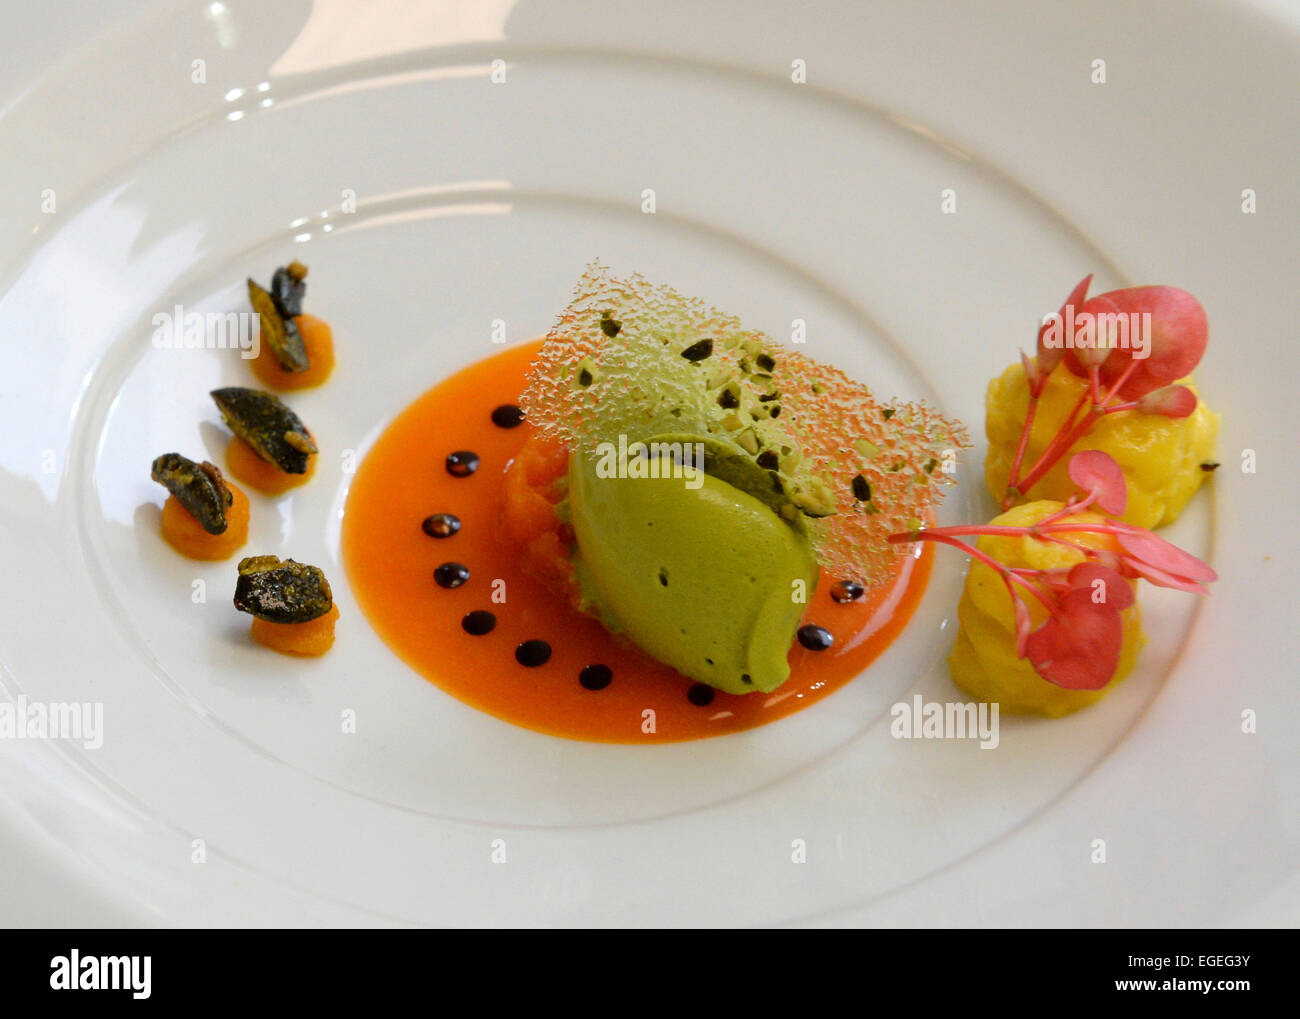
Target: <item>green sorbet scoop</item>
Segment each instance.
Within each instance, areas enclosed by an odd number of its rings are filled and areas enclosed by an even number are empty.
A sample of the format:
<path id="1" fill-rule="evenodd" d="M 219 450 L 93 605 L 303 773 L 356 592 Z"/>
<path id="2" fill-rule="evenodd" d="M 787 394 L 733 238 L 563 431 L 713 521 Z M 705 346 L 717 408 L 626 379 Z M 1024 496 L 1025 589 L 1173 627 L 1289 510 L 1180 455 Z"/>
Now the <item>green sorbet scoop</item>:
<path id="1" fill-rule="evenodd" d="M 569 513 L 576 540 L 575 565 L 586 609 L 656 658 L 691 678 L 734 694 L 773 690 L 789 677 L 787 656 L 807 600 L 815 588 L 819 570 L 809 540 L 753 496 L 711 475 L 697 473 L 692 477 L 601 477 L 594 462 L 574 455 L 568 468 Z"/>

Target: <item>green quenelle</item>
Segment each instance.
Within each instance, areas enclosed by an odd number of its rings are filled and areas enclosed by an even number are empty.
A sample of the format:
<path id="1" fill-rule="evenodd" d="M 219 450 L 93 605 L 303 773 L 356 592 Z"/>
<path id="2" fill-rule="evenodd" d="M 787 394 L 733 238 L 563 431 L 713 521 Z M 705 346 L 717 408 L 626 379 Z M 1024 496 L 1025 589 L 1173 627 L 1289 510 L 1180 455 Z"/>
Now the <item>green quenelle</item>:
<path id="1" fill-rule="evenodd" d="M 660 476 L 604 476 L 592 458 L 574 455 L 568 473 L 568 513 L 577 541 L 575 565 L 586 609 L 651 655 L 689 677 L 732 694 L 773 691 L 789 677 L 788 654 L 807 600 L 815 588 L 819 571 L 812 546 L 799 523 L 789 523 L 753 494 L 710 474 L 663 470 Z"/>

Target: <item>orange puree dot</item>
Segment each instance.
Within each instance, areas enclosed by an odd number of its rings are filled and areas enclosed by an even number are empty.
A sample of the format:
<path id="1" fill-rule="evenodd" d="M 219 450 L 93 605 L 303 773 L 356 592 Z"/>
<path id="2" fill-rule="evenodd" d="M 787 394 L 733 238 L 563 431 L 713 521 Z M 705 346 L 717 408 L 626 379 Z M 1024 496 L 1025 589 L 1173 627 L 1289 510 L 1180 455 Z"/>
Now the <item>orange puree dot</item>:
<path id="1" fill-rule="evenodd" d="M 257 618 L 252 621 L 250 634 L 253 639 L 267 647 L 285 654 L 304 656 L 319 656 L 331 649 L 335 639 L 335 623 L 339 616 L 339 610 L 335 603 L 328 613 L 313 620 L 301 623 L 277 623 Z"/>
<path id="2" fill-rule="evenodd" d="M 213 535 L 207 532 L 196 518 L 173 496 L 169 495 L 162 507 L 161 530 L 164 538 L 181 554 L 196 560 L 225 560 L 246 543 L 248 536 L 250 509 L 248 497 L 237 487 L 227 482 L 233 501 L 226 511 L 227 529 L 220 534 Z"/>
<path id="3" fill-rule="evenodd" d="M 392 651 L 424 677 L 467 704 L 519 726 L 574 739 L 638 744 L 696 739 L 753 728 L 784 717 L 827 696 L 859 675 L 905 627 L 930 576 L 931 549 L 919 559 L 899 555 L 894 580 L 848 604 L 835 604 L 829 595 L 836 577 L 823 573 L 802 621 L 826 627 L 836 640 L 832 649 L 813 653 L 793 641 L 790 679 L 771 694 L 731 695 L 717 691 L 708 706 L 695 706 L 686 695 L 695 683 L 620 639 L 574 607 L 568 547 L 573 537 L 553 512 L 562 495 L 567 453 L 556 445 L 532 440 L 532 426 L 496 427 L 490 413 L 501 404 L 517 404 L 540 342 L 508 348 L 451 376 L 403 410 L 375 442 L 352 480 L 342 526 L 342 555 L 351 587 L 365 616 Z M 547 641 L 552 653 L 543 666 L 525 667 L 515 659 L 516 647 L 529 640 Z M 456 450 L 474 451 L 481 464 L 473 474 L 458 478 L 445 471 L 445 456 Z M 450 537 L 432 538 L 420 527 L 425 517 L 443 513 L 458 516 L 462 526 Z M 433 571 L 444 562 L 462 563 L 471 574 L 465 583 L 449 590 L 436 584 Z M 585 689 L 578 677 L 589 664 L 609 667 L 613 679 L 601 689 Z M 495 622 L 483 633 L 483 616 L 474 616 L 468 633 L 462 622 L 470 612 L 490 613 Z M 655 732 L 641 730 L 646 709 L 656 712 Z"/>
<path id="4" fill-rule="evenodd" d="M 263 459 L 245 442 L 237 436 L 233 436 L 227 448 L 226 459 L 228 473 L 264 494 L 277 495 L 306 483 L 314 474 L 317 455 L 309 455 L 305 474 L 289 474 Z"/>
<path id="5" fill-rule="evenodd" d="M 313 315 L 303 314 L 294 319 L 303 340 L 310 367 L 301 372 L 291 372 L 284 369 L 269 346 L 262 344 L 258 356 L 251 361 L 253 373 L 269 388 L 286 391 L 315 387 L 325 382 L 334 368 L 335 358 L 331 327 L 325 321 Z"/>

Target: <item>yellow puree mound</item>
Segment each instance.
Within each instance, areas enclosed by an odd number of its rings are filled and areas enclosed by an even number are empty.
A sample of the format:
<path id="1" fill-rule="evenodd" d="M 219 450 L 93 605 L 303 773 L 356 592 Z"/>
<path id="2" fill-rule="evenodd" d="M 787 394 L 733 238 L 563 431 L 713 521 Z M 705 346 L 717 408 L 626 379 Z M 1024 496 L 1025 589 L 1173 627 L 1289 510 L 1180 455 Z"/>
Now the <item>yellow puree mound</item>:
<path id="1" fill-rule="evenodd" d="M 1059 688 L 1038 675 L 1028 660 L 1017 657 L 1014 609 L 1004 583 L 994 571 L 982 563 L 972 562 L 959 605 L 960 630 L 948 662 L 956 685 L 979 700 L 999 703 L 1001 712 L 1059 717 L 1097 702 L 1130 673 L 1143 642 L 1138 602 L 1123 611 L 1123 644 L 1115 676 L 1107 686 L 1096 691 Z M 1041 569 L 1070 567 L 1084 560 L 1083 554 L 1068 547 L 1027 538 L 983 535 L 978 538 L 978 548 L 1008 566 Z M 1025 526 L 1043 519 L 1061 508 L 1062 502 L 1043 500 L 1016 507 L 990 521 L 994 525 Z M 1119 549 L 1114 538 L 1107 534 L 1068 533 L 1061 536 L 1087 547 Z M 1047 617 L 1047 610 L 1031 593 L 1021 590 L 1036 629 Z M 1095 523 L 1105 519 L 1090 513 L 1078 514 L 1076 521 Z"/>
<path id="2" fill-rule="evenodd" d="M 1125 474 L 1129 499 L 1123 520 L 1147 528 L 1158 528 L 1174 521 L 1208 474 L 1200 465 L 1212 459 L 1219 418 L 1200 401 L 1191 416 L 1179 419 L 1127 410 L 1104 416 L 1030 490 L 1027 498 L 1065 500 L 1077 492 L 1066 471 L 1071 454 L 1086 449 L 1102 450 L 1112 456 Z M 986 398 L 986 430 L 990 445 L 985 466 L 986 483 L 996 502 L 1001 503 L 1028 406 L 1028 389 L 1022 364 L 1016 363 L 990 382 Z M 1023 477 L 1059 430 L 1087 388 L 1087 381 L 1074 375 L 1062 363 L 1049 376 L 1037 411 L 1021 473 Z"/>

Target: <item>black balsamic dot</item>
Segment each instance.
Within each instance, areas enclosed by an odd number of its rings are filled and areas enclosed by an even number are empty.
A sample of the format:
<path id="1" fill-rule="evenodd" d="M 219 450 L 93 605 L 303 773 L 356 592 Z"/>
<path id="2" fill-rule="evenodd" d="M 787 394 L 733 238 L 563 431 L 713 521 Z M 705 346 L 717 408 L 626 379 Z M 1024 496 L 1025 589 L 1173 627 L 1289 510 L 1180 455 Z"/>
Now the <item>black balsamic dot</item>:
<path id="1" fill-rule="evenodd" d="M 522 665 L 528 667 L 537 667 L 543 665 L 550 659 L 552 650 L 549 644 L 542 640 L 533 639 L 522 642 L 516 647 L 515 654 L 516 660 Z"/>
<path id="2" fill-rule="evenodd" d="M 468 581 L 470 574 L 469 568 L 459 562 L 445 562 L 437 567 L 434 572 L 434 579 L 439 586 L 449 589 L 458 588 Z"/>
<path id="3" fill-rule="evenodd" d="M 797 634 L 800 644 L 807 649 L 814 651 L 823 651 L 828 649 L 833 645 L 834 639 L 831 633 L 822 627 L 813 624 L 809 624 L 799 628 Z"/>
<path id="4" fill-rule="evenodd" d="M 441 513 L 429 516 L 424 519 L 421 526 L 426 535 L 436 538 L 444 538 L 452 536 L 458 532 L 461 526 L 461 520 L 453 514 Z"/>
<path id="5" fill-rule="evenodd" d="M 693 705 L 701 707 L 707 706 L 713 701 L 715 694 L 714 688 L 702 683 L 696 683 L 691 686 L 687 692 L 687 698 Z"/>
<path id="6" fill-rule="evenodd" d="M 835 602 L 843 604 L 856 600 L 862 597 L 864 593 L 864 589 L 862 585 L 854 581 L 848 580 L 840 580 L 833 585 L 830 592 L 831 597 Z"/>
<path id="7" fill-rule="evenodd" d="M 595 691 L 601 690 L 609 686 L 612 680 L 612 670 L 608 666 L 601 664 L 592 664 L 583 668 L 579 675 L 579 681 L 582 687 L 588 690 Z"/>
<path id="8" fill-rule="evenodd" d="M 504 404 L 495 408 L 491 413 L 491 419 L 496 426 L 505 429 L 515 428 L 524 421 L 524 411 L 515 404 Z"/>
<path id="9" fill-rule="evenodd" d="M 486 635 L 494 629 L 497 621 L 495 616 L 492 612 L 484 610 L 475 610 L 466 614 L 462 619 L 461 624 L 464 631 L 470 635 L 479 636 Z"/>
<path id="10" fill-rule="evenodd" d="M 466 450 L 459 450 L 448 454 L 446 458 L 446 471 L 456 477 L 466 477 L 474 473 L 479 468 L 480 458 L 476 453 Z"/>

